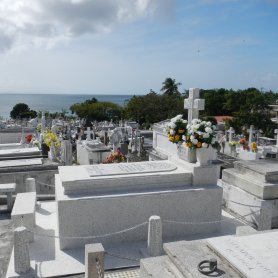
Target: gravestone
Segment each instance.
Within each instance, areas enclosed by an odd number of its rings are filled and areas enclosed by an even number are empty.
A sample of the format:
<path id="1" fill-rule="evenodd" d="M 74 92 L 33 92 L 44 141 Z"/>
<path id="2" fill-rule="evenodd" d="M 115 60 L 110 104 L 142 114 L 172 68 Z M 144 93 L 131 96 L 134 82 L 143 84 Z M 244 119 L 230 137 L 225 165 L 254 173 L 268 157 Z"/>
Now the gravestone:
<path id="1" fill-rule="evenodd" d="M 258 130 L 254 129 L 254 125 L 250 125 L 250 127 L 251 128 L 247 129 L 247 131 L 249 134 L 249 146 L 254 140 L 254 138 L 253 137 L 255 132 L 258 132 L 256 131 Z"/>
<path id="2" fill-rule="evenodd" d="M 235 133 L 235 129 L 234 131 L 233 127 L 230 127 L 228 131 L 227 131 L 229 134 L 229 142 L 233 141 L 233 134 Z"/>
<path id="3" fill-rule="evenodd" d="M 91 133 L 93 136 L 93 141 L 94 139 L 94 131 L 89 128 L 91 127 L 87 127 L 87 129 L 88 130 L 84 131 L 84 133 L 86 136 L 86 141 L 91 141 L 92 140 L 91 137 Z"/>
<path id="4" fill-rule="evenodd" d="M 274 132 L 276 135 L 276 146 L 278 149 L 278 129 L 275 129 Z"/>
<path id="5" fill-rule="evenodd" d="M 197 88 L 190 88 L 189 91 L 189 98 L 184 100 L 184 109 L 188 109 L 188 123 L 191 123 L 193 119 L 198 119 L 199 117 L 199 112 L 200 110 L 204 110 L 205 104 L 205 100 L 203 99 L 199 99 L 199 89 Z"/>
<path id="6" fill-rule="evenodd" d="M 61 160 L 63 164 L 64 165 L 68 165 L 66 166 L 72 165 L 72 145 L 70 141 L 68 140 L 63 140 L 61 143 Z"/>

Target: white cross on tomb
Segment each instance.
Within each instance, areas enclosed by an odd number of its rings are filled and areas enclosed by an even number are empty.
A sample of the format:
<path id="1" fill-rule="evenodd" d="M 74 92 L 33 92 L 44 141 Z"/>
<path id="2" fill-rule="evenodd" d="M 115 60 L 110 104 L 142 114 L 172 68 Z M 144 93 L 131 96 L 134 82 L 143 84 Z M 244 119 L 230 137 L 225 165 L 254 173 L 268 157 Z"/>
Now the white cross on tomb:
<path id="1" fill-rule="evenodd" d="M 91 139 L 91 135 L 92 133 L 94 137 L 94 131 L 89 129 L 91 128 L 89 127 L 88 126 L 86 131 L 84 131 L 84 134 L 88 135 L 86 137 L 86 141 L 90 141 Z"/>
<path id="2" fill-rule="evenodd" d="M 189 91 L 189 98 L 184 100 L 184 109 L 188 109 L 188 123 L 191 123 L 193 119 L 198 119 L 199 117 L 199 112 L 200 110 L 204 110 L 205 104 L 205 100 L 203 99 L 199 99 L 199 89 L 197 88 L 190 88 Z"/>

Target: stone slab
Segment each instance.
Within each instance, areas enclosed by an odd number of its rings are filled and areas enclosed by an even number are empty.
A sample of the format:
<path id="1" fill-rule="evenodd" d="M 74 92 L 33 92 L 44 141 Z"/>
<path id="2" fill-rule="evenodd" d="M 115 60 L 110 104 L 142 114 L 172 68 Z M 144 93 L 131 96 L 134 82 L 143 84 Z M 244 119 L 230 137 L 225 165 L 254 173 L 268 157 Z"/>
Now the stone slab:
<path id="1" fill-rule="evenodd" d="M 0 184 L 0 192 L 6 193 L 7 192 L 15 192 L 16 186 L 16 184 L 14 183 L 7 183 L 5 184 Z"/>
<path id="2" fill-rule="evenodd" d="M 37 155 L 41 154 L 40 149 L 39 151 L 38 147 L 34 147 L 30 148 L 26 148 L 10 149 L 5 150 L 3 149 L 1 150 L 0 148 L 0 157 L 9 157 L 16 156 L 14 157 L 20 156 L 33 155 Z"/>
<path id="3" fill-rule="evenodd" d="M 40 158 L 33 158 L 31 159 L 24 159 L 10 160 L 6 160 L 0 161 L 0 168 L 14 167 L 23 166 L 29 166 L 38 165 L 42 165 L 42 159 Z"/>
<path id="4" fill-rule="evenodd" d="M 222 179 L 223 181 L 238 187 L 260 198 L 265 200 L 270 199 L 277 199 L 278 197 L 278 180 L 277 183 L 267 183 L 253 177 L 252 175 L 242 174 L 235 169 L 225 169 L 222 173 Z"/>
<path id="5" fill-rule="evenodd" d="M 201 278 L 208 277 L 233 278 L 242 278 L 242 276 L 230 267 L 228 263 L 227 263 L 209 249 L 205 240 L 199 240 L 195 241 L 182 241 L 169 243 L 165 243 L 163 246 L 165 251 L 169 258 L 179 271 L 182 273 L 183 277 Z M 212 275 L 207 276 L 203 274 L 198 271 L 198 265 L 201 261 L 206 260 L 213 259 L 211 258 L 217 259 L 218 271 L 211 274 Z"/>
<path id="6" fill-rule="evenodd" d="M 168 172 L 173 171 L 177 169 L 177 166 L 172 163 L 166 162 L 142 162 L 138 163 L 125 163 L 107 164 L 103 164 L 91 166 L 87 166 L 86 168 L 90 176 L 90 177 L 101 176 L 119 175 L 134 174 L 139 174 L 161 172 Z"/>
<path id="7" fill-rule="evenodd" d="M 246 236 L 236 237 L 231 236 L 208 239 L 207 241 L 210 247 L 218 253 L 245 277 L 250 278 L 260 278 L 264 277 L 273 278 L 278 278 L 278 266 L 277 262 L 278 250 L 278 232 L 274 232 L 272 233 L 265 233 Z"/>
<path id="8" fill-rule="evenodd" d="M 113 191 L 124 191 L 129 192 L 141 190 L 150 190 L 158 188 L 162 189 L 163 188 L 184 187 L 192 184 L 192 174 L 189 170 L 185 170 L 171 162 L 167 162 L 168 170 L 162 169 L 166 162 L 157 161 L 149 162 L 126 163 L 121 165 L 117 164 L 109 165 L 105 165 L 77 166 L 73 168 L 69 166 L 63 166 L 59 167 L 59 174 L 64 190 L 64 194 L 83 194 L 88 192 L 101 193 Z M 91 168 L 91 172 L 87 170 Z M 141 172 L 145 169 L 145 173 Z M 155 170 L 151 170 L 152 167 Z"/>
<path id="9" fill-rule="evenodd" d="M 278 165 L 277 161 L 269 160 L 261 160 L 259 161 L 238 161 L 234 162 L 234 166 L 241 174 L 245 174 L 250 175 L 254 178 L 264 182 L 278 182 Z"/>

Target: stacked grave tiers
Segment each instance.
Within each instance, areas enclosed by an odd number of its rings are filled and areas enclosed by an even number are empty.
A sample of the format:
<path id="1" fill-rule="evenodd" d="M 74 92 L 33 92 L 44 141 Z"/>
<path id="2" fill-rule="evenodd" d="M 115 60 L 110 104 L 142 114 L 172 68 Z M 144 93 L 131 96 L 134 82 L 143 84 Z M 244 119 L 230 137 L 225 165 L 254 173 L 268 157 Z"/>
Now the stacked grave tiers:
<path id="1" fill-rule="evenodd" d="M 195 166 L 195 170 L 190 167 L 186 169 L 183 164 L 177 164 L 170 161 L 153 161 L 147 162 L 78 166 L 74 167 L 68 166 L 59 166 L 59 175 L 56 175 L 56 195 L 58 223 L 61 249 L 81 247 L 85 244 L 94 242 L 111 243 L 117 243 L 127 241 L 147 240 L 147 225 L 122 233 L 110 236 L 102 236 L 130 228 L 147 221 L 151 215 L 158 215 L 163 219 L 185 222 L 197 222 L 218 221 L 221 217 L 221 211 L 222 189 L 216 185 L 216 166 L 199 167 Z M 163 238 L 180 237 L 191 234 L 216 231 L 219 227 L 219 222 L 211 224 L 198 225 L 198 229 L 191 225 L 167 225 L 163 231 Z M 75 239 L 69 237 L 87 237 L 103 235 L 99 238 Z M 194 179 L 194 173 L 200 176 Z M 200 186 L 201 176 L 204 181 Z M 213 177 L 212 180 L 206 177 Z"/>
<path id="2" fill-rule="evenodd" d="M 242 216 L 249 215 L 245 217 L 247 221 L 253 222 L 257 226 L 260 218 L 260 209 L 267 206 L 271 209 L 271 218 L 272 216 L 271 224 L 272 228 L 278 227 L 278 166 L 277 162 L 269 160 L 264 160 L 260 161 L 240 161 L 234 162 L 234 169 L 227 169 L 222 172 L 222 180 L 219 180 L 218 184 L 223 187 L 224 194 L 223 192 L 224 205 L 230 210 Z"/>
<path id="3" fill-rule="evenodd" d="M 185 277 L 199 278 L 206 277 L 213 277 L 226 278 L 230 277 L 237 278 L 278 278 L 278 267 L 277 263 L 278 247 L 278 232 L 271 232 L 238 237 L 234 236 L 217 237 L 205 240 L 172 242 L 172 243 L 165 243 L 163 247 L 166 255 L 162 256 L 144 259 L 140 261 L 140 278 L 145 278 L 152 277 L 156 278 L 161 277 L 178 278 Z M 198 270 L 198 264 L 204 260 L 209 260 L 213 258 L 217 260 L 217 271 L 207 275 L 201 274 Z M 206 262 L 204 266 L 209 266 Z M 203 270 L 210 270 L 207 268 Z"/>
<path id="4" fill-rule="evenodd" d="M 77 144 L 77 160 L 79 164 L 83 165 L 94 164 L 98 164 L 103 162 L 110 153 L 111 152 L 110 148 L 106 146 L 100 142 L 96 140 L 92 140 L 88 141 L 85 140 L 80 143 Z"/>

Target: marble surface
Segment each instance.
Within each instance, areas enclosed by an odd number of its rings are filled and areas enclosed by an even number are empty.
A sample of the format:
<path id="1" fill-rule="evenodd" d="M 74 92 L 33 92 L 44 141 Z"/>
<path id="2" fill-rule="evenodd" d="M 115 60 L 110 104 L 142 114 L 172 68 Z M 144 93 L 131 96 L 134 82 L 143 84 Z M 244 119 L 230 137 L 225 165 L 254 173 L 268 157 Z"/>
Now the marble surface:
<path id="1" fill-rule="evenodd" d="M 213 238 L 207 240 L 209 246 L 223 257 L 247 278 L 260 278 L 264 277 L 273 278 L 278 278 L 278 266 L 277 262 L 278 250 L 278 232 L 271 233 L 267 233 L 238 237 L 229 236 L 220 238 Z"/>
<path id="2" fill-rule="evenodd" d="M 38 165 L 42 165 L 42 159 L 40 158 L 33 158 L 31 159 L 22 159 L 10 160 L 6 160 L 0 161 L 0 168 L 14 167 L 23 166 L 29 166 Z"/>

